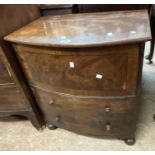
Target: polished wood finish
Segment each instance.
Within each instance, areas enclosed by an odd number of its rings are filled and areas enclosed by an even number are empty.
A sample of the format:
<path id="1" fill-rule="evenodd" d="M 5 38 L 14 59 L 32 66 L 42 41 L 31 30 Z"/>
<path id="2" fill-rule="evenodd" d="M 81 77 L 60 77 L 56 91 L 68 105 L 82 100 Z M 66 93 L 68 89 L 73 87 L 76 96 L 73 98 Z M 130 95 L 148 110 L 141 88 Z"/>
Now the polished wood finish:
<path id="1" fill-rule="evenodd" d="M 41 112 L 39 112 L 39 108 L 38 108 L 35 100 L 30 89 L 29 88 L 26 80 L 15 55 L 10 45 L 3 40 L 4 35 L 6 35 L 11 32 L 38 18 L 40 15 L 38 7 L 35 5 L 0 5 L 0 17 L 1 21 L 0 26 L 0 117 L 2 117 L 12 115 L 20 115 L 25 116 L 30 119 L 33 125 L 38 129 L 42 128 L 43 124 L 43 121 L 41 116 Z"/>
<path id="2" fill-rule="evenodd" d="M 80 97 L 70 96 L 59 94 L 55 92 L 48 92 L 48 90 L 44 90 L 40 88 L 33 86 L 34 92 L 41 109 L 43 110 L 45 119 L 48 124 L 53 124 L 58 127 L 70 130 L 81 134 L 85 134 L 90 136 L 107 137 L 111 137 L 124 138 L 134 137 L 133 130 L 135 130 L 136 120 L 137 115 L 138 105 L 136 98 L 117 99 L 105 99 L 100 97 L 98 98 L 87 96 Z M 107 129 L 109 124 L 111 129 Z M 129 125 L 130 122 L 130 127 Z"/>
<path id="3" fill-rule="evenodd" d="M 5 37 L 5 40 L 12 42 L 12 46 L 22 67 L 31 88 L 39 106 L 42 111 L 49 128 L 53 129 L 59 127 L 82 134 L 100 137 L 111 137 L 124 139 L 127 144 L 133 144 L 135 141 L 134 137 L 140 104 L 139 100 L 140 90 L 140 86 L 142 67 L 144 41 L 151 39 L 148 17 L 147 10 L 133 11 L 101 13 L 44 17 L 39 19 L 15 32 Z M 47 21 L 49 26 L 48 28 L 44 25 Z M 71 42 L 66 42 L 68 38 Z"/>
<path id="4" fill-rule="evenodd" d="M 140 47 L 136 44 L 121 46 L 85 48 L 71 49 L 38 47 L 16 44 L 12 44 L 15 50 L 24 70 L 35 97 L 43 113 L 48 126 L 53 125 L 79 133 L 93 136 L 106 137 L 115 137 L 125 139 L 134 138 L 134 134 L 138 112 L 139 103 L 137 97 L 139 93 L 137 87 L 139 79 L 140 54 Z M 76 68 L 70 68 L 69 62 L 74 62 Z M 97 79 L 97 74 L 103 76 L 103 79 Z M 114 54 L 116 50 L 118 54 Z"/>
<path id="5" fill-rule="evenodd" d="M 72 95 L 81 95 L 102 96 L 115 96 L 128 95 L 135 96 L 136 92 L 136 88 L 137 78 L 136 80 L 138 69 L 139 46 L 134 45 L 118 46 L 112 47 L 87 48 L 73 49 L 54 49 L 39 47 L 37 48 L 32 46 L 14 45 L 14 47 L 19 56 L 20 61 L 24 64 L 24 70 L 26 70 L 29 82 L 33 85 L 35 85 L 44 89 L 48 89 L 54 91 L 61 92 Z M 75 69 L 68 67 L 72 61 L 75 65 Z M 96 78 L 97 73 L 103 76 L 102 80 Z M 112 56 L 116 54 L 115 58 Z"/>
<path id="6" fill-rule="evenodd" d="M 150 27 L 149 22 L 147 10 L 140 10 L 136 11 L 110 12 L 101 13 L 85 14 L 75 14 L 59 16 L 48 16 L 42 17 L 21 29 L 5 37 L 5 40 L 14 42 L 18 43 L 42 46 L 59 47 L 83 47 L 102 46 L 106 46 L 129 43 L 140 42 L 151 39 Z M 88 26 L 88 22 L 90 23 Z"/>

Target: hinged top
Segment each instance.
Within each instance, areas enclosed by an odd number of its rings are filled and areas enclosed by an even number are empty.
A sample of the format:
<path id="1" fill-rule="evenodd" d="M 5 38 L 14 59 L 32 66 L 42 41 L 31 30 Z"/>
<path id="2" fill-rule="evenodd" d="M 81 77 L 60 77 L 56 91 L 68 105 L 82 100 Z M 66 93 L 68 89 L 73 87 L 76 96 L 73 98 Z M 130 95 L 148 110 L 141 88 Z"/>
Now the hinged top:
<path id="1" fill-rule="evenodd" d="M 5 37 L 5 40 L 18 43 L 33 45 L 47 46 L 58 47 L 78 47 L 101 46 L 105 46 L 126 43 L 141 42 L 146 41 L 151 39 L 149 20 L 147 10 L 141 10 L 137 11 L 130 11 L 108 12 L 97 13 L 75 14 L 55 16 L 48 16 L 42 17 L 29 24 Z"/>

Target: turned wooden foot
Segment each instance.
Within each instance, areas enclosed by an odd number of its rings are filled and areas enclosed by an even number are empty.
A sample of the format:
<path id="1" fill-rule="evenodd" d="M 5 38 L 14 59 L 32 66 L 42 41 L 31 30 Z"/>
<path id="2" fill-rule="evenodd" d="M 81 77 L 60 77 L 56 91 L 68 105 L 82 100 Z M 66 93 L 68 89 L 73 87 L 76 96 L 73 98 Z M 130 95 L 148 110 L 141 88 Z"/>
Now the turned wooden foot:
<path id="1" fill-rule="evenodd" d="M 57 128 L 58 127 L 52 124 L 47 124 L 48 129 L 53 130 Z"/>
<path id="2" fill-rule="evenodd" d="M 155 113 L 153 116 L 154 122 L 155 120 Z"/>
<path id="3" fill-rule="evenodd" d="M 130 139 L 125 139 L 124 142 L 128 145 L 134 145 L 135 143 L 135 138 L 128 138 Z"/>

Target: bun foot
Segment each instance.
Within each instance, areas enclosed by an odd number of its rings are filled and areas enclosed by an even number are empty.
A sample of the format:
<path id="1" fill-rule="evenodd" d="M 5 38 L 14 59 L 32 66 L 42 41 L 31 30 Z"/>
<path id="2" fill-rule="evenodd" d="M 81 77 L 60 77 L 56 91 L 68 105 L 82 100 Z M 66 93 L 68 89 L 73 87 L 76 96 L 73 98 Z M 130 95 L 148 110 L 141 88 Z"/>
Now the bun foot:
<path id="1" fill-rule="evenodd" d="M 132 139 L 126 139 L 124 140 L 127 145 L 134 145 L 135 143 L 135 138 L 130 138 Z"/>
<path id="2" fill-rule="evenodd" d="M 58 127 L 52 124 L 47 124 L 48 129 L 53 130 L 57 128 Z"/>

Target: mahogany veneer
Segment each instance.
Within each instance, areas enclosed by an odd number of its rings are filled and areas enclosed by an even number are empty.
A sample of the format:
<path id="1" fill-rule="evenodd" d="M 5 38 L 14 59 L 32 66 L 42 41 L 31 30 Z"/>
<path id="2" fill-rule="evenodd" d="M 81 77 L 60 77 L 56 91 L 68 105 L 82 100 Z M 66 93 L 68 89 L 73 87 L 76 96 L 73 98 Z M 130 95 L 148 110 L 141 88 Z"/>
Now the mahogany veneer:
<path id="1" fill-rule="evenodd" d="M 139 99 L 140 85 L 144 47 L 144 42 L 151 39 L 148 15 L 146 10 L 131 11 L 100 13 L 82 14 L 58 16 L 51 16 L 43 17 L 20 29 L 5 37 L 5 40 L 11 42 L 19 61 L 20 62 L 42 112 L 49 128 L 59 127 L 82 134 L 101 137 L 112 137 L 124 139 L 127 144 L 134 144 L 135 131 L 140 103 Z"/>

